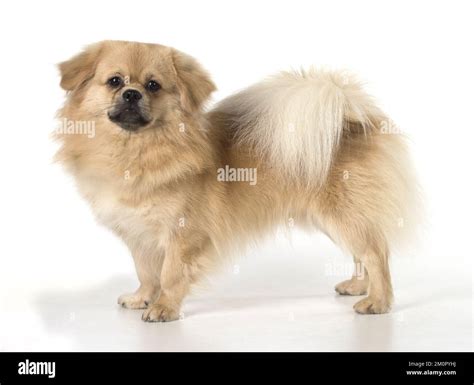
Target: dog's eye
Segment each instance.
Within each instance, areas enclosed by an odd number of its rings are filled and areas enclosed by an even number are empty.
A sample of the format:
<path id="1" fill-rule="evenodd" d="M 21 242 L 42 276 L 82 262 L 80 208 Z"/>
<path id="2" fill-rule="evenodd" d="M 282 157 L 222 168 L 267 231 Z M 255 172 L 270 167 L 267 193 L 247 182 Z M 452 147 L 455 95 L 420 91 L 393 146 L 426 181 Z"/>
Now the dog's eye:
<path id="1" fill-rule="evenodd" d="M 113 76 L 115 77 L 110 78 L 107 82 L 108 85 L 113 88 L 117 88 L 121 86 L 123 84 L 123 80 L 118 76 Z"/>
<path id="2" fill-rule="evenodd" d="M 161 89 L 161 85 L 155 81 L 151 80 L 146 84 L 146 89 L 151 92 L 155 92 Z"/>

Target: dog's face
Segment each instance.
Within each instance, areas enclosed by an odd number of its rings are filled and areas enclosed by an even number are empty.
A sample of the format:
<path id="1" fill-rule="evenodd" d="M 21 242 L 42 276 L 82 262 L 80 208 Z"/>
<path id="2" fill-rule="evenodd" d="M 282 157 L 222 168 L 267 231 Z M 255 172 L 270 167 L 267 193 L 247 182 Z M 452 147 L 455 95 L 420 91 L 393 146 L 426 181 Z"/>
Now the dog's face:
<path id="1" fill-rule="evenodd" d="M 112 129 L 117 129 L 138 133 L 148 128 L 157 128 L 179 110 L 184 113 L 193 113 L 199 110 L 215 87 L 206 73 L 194 59 L 169 47 L 151 44 L 115 41 L 105 41 L 91 46 L 70 60 L 60 64 L 61 77 L 61 86 L 72 94 L 69 104 L 74 104 L 74 109 L 84 118 L 97 121 L 103 126 L 109 125 Z"/>

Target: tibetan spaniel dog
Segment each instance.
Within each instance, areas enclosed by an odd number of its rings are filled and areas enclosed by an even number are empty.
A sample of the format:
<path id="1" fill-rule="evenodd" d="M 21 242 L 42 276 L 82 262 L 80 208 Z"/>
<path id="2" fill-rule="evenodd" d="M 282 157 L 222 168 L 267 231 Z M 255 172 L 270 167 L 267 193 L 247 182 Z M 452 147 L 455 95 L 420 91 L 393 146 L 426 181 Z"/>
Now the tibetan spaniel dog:
<path id="1" fill-rule="evenodd" d="M 191 288 L 231 255 L 244 252 L 246 244 L 252 243 L 279 226 L 293 225 L 322 231 L 354 257 L 355 275 L 335 287 L 340 295 L 365 296 L 354 304 L 355 311 L 362 314 L 388 313 L 392 304 L 393 294 L 389 268 L 390 251 L 413 232 L 414 213 L 418 207 L 416 181 L 403 136 L 390 130 L 391 122 L 353 76 L 345 73 L 315 70 L 279 73 L 240 91 L 206 109 L 206 102 L 215 88 L 210 76 L 193 57 L 168 46 L 122 41 L 104 41 L 89 46 L 76 56 L 60 64 L 61 86 L 67 93 L 66 102 L 58 113 L 63 125 L 54 135 L 61 145 L 55 157 L 75 178 L 80 193 L 89 203 L 98 221 L 110 229 L 124 241 L 133 256 L 140 286 L 134 293 L 120 296 L 117 302 L 128 309 L 144 309 L 143 321 L 171 321 L 179 318 L 181 304 Z"/>

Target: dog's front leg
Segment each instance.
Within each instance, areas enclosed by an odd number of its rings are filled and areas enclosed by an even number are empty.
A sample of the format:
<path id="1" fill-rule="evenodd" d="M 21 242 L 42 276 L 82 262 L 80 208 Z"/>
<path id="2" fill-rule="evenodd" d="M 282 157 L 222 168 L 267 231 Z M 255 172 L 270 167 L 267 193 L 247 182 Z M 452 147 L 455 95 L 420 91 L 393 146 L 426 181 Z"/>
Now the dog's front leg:
<path id="1" fill-rule="evenodd" d="M 194 237 L 193 241 L 185 240 L 181 238 L 174 243 L 166 253 L 162 267 L 160 280 L 161 286 L 160 294 L 156 301 L 145 310 L 142 317 L 143 320 L 149 322 L 163 322 L 176 320 L 180 318 L 180 309 L 183 300 L 190 290 L 191 285 L 196 282 L 205 271 L 205 267 L 209 267 L 212 261 L 210 259 L 211 256 L 208 238 Z"/>
<path id="2" fill-rule="evenodd" d="M 160 273 L 163 262 L 164 256 L 163 250 L 144 250 L 139 247 L 135 248 L 129 246 L 132 253 L 137 274 L 140 284 L 139 288 L 134 293 L 124 294 L 118 298 L 118 303 L 122 306 L 129 309 L 144 309 L 146 308 L 155 301 L 159 294 L 160 288 Z"/>

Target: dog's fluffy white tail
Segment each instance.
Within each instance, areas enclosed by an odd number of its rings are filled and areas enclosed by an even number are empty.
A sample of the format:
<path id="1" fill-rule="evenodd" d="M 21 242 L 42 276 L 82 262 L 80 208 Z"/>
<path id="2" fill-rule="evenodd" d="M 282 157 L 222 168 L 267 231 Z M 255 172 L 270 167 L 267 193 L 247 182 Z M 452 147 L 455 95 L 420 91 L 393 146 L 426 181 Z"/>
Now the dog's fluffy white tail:
<path id="1" fill-rule="evenodd" d="M 214 110 L 226 114 L 231 123 L 235 138 L 239 143 L 252 146 L 258 155 L 266 157 L 270 163 L 291 177 L 297 177 L 309 183 L 322 184 L 325 180 L 345 129 L 350 123 L 354 123 L 367 133 L 373 130 L 382 118 L 383 114 L 376 106 L 371 97 L 364 92 L 360 83 L 348 74 L 337 72 L 318 71 L 314 69 L 307 71 L 284 72 L 269 78 L 225 99 Z"/>

